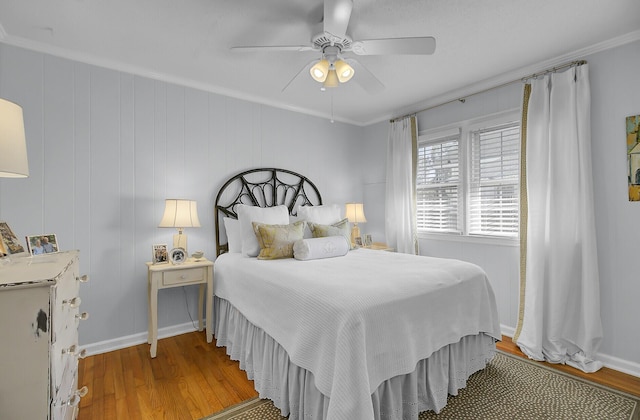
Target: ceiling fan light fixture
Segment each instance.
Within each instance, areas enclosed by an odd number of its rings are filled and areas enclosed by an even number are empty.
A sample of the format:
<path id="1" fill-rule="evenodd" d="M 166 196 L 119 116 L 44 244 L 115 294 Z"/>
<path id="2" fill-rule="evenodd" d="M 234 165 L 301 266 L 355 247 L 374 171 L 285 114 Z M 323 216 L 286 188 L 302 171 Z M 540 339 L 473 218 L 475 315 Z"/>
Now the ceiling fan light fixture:
<path id="1" fill-rule="evenodd" d="M 355 73 L 354 69 L 346 62 L 342 60 L 337 60 L 334 64 L 338 80 L 342 83 L 346 83 L 352 78 Z"/>
<path id="2" fill-rule="evenodd" d="M 328 88 L 338 87 L 339 81 L 336 71 L 337 70 L 331 69 L 328 73 L 325 81 L 324 82 L 323 87 Z"/>
<path id="3" fill-rule="evenodd" d="M 328 60 L 322 59 L 312 66 L 310 70 L 311 77 L 318 82 L 323 83 L 327 79 L 329 71 L 330 64 Z"/>

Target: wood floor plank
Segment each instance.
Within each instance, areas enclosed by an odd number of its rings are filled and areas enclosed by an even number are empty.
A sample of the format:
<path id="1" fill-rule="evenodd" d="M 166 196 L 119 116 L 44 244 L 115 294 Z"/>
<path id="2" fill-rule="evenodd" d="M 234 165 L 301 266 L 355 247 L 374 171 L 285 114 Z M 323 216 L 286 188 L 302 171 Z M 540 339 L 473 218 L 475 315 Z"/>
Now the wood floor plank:
<path id="1" fill-rule="evenodd" d="M 127 419 L 141 419 L 148 420 L 163 419 L 196 420 L 257 395 L 253 383 L 239 367 L 239 363 L 230 359 L 223 348 L 216 347 L 215 343 L 206 343 L 205 332 L 195 332 L 159 340 L 157 357 L 151 360 L 147 343 L 107 353 L 87 357 L 79 362 L 79 384 L 89 386 L 89 392 L 80 403 L 78 420 Z M 586 374 L 568 366 L 546 364 L 554 368 L 625 392 L 640 397 L 640 378 L 605 368 L 593 374 Z M 526 358 L 509 337 L 505 337 L 497 345 L 498 349 Z"/>

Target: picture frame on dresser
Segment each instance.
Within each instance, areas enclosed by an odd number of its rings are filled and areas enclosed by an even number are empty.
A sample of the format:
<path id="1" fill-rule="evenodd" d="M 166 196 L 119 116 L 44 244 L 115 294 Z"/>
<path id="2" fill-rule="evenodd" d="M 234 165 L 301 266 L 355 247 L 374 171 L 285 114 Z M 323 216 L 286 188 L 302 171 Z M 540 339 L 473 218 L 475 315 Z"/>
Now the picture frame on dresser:
<path id="1" fill-rule="evenodd" d="M 4 257 L 9 254 L 6 248 L 2 239 L 0 237 L 0 258 Z"/>
<path id="2" fill-rule="evenodd" d="M 168 248 L 167 244 L 152 244 L 152 264 L 164 264 L 169 262 L 168 253 Z"/>
<path id="3" fill-rule="evenodd" d="M 29 254 L 34 255 L 38 255 L 51 253 L 58 252 L 59 250 L 57 238 L 55 234 L 41 234 L 37 235 L 32 235 L 26 236 L 26 241 Z"/>
<path id="4" fill-rule="evenodd" d="M 17 237 L 6 222 L 0 220 L 0 241 L 3 243 L 2 247 L 4 250 L 3 254 L 15 254 L 20 253 L 25 251 L 21 244 L 19 242 Z"/>

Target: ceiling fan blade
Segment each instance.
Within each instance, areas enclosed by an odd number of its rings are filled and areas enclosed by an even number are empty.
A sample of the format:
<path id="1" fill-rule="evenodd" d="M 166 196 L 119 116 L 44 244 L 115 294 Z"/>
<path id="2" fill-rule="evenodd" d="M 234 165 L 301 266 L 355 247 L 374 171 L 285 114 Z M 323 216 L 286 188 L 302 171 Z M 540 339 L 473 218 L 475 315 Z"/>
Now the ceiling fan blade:
<path id="1" fill-rule="evenodd" d="M 355 72 L 353 77 L 351 80 L 355 82 L 365 89 L 368 93 L 375 94 L 380 92 L 385 89 L 385 85 L 371 72 L 363 65 L 355 59 L 351 58 L 344 59 L 348 64 L 352 66 Z"/>
<path id="2" fill-rule="evenodd" d="M 239 46 L 231 47 L 230 50 L 234 52 L 253 52 L 276 51 L 291 51 L 295 52 L 314 51 L 313 47 L 309 45 L 275 45 L 271 46 Z"/>
<path id="3" fill-rule="evenodd" d="M 315 63 L 319 61 L 319 59 L 315 59 L 310 61 L 297 72 L 282 89 L 281 93 L 285 91 L 291 84 L 291 83 L 299 77 L 303 72 L 309 73 L 310 67 Z"/>
<path id="4" fill-rule="evenodd" d="M 341 39 L 345 37 L 351 14 L 353 8 L 353 4 L 352 0 L 324 0 L 324 32 Z"/>
<path id="5" fill-rule="evenodd" d="M 407 38 L 400 38 L 378 39 L 354 41 L 351 47 L 351 51 L 358 55 L 428 55 L 434 53 L 436 46 L 436 40 L 432 37 L 411 37 Z"/>

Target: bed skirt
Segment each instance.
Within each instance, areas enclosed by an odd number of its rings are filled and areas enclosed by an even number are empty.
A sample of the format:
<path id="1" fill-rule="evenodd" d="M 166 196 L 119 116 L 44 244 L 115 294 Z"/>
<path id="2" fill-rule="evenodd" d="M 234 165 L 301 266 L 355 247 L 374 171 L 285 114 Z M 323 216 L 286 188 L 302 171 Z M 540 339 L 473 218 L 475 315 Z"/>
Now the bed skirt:
<path id="1" fill-rule="evenodd" d="M 226 300 L 214 296 L 215 320 L 214 327 L 217 345 L 226 347 L 227 354 L 234 360 L 239 361 L 240 367 L 254 383 L 255 388 L 262 398 L 269 398 L 290 420 L 315 419 L 325 419 L 330 398 L 322 393 L 315 387 L 313 373 L 292 363 L 285 349 L 261 329 L 252 324 Z M 413 372 L 391 378 L 382 383 L 371 396 L 376 420 L 417 419 L 420 412 L 431 410 L 437 413 L 445 407 L 448 395 L 458 395 L 458 390 L 465 387 L 469 376 L 485 367 L 495 354 L 495 339 L 484 334 L 463 337 L 459 342 L 445 346 L 432 354 L 429 358 L 419 361 Z"/>

